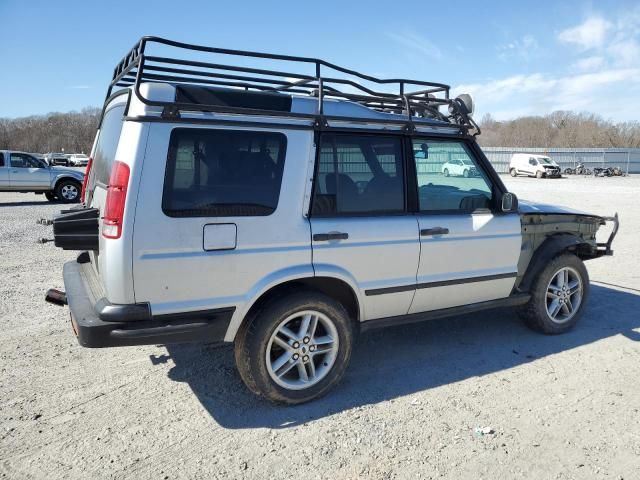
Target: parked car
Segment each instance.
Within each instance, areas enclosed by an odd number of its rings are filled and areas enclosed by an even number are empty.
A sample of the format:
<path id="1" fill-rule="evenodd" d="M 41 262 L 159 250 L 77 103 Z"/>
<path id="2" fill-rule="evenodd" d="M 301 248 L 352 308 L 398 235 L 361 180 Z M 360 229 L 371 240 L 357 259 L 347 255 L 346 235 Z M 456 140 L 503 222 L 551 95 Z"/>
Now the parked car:
<path id="1" fill-rule="evenodd" d="M 527 325 L 546 334 L 562 333 L 573 327 L 583 314 L 589 293 L 589 279 L 583 261 L 610 254 L 615 230 L 606 243 L 596 243 L 596 233 L 610 218 L 553 206 L 521 203 L 508 191 L 475 141 L 472 98 L 463 95 L 451 100 L 447 85 L 411 80 L 383 81 L 318 60 L 225 50 L 235 81 L 212 74 L 200 84 L 192 77 L 175 77 L 176 83 L 153 83 L 153 78 L 176 69 L 157 60 L 149 73 L 144 67 L 145 54 L 159 45 L 180 51 L 166 56 L 180 57 L 180 52 L 219 51 L 147 36 L 115 68 L 88 171 L 84 207 L 62 213 L 53 220 L 54 239 L 58 247 L 82 252 L 63 267 L 65 291 L 49 290 L 45 299 L 70 308 L 72 329 L 85 348 L 184 342 L 233 342 L 237 367 L 248 389 L 272 401 L 294 404 L 317 398 L 335 387 L 346 371 L 357 334 L 365 330 L 499 307 L 518 307 Z M 473 178 L 449 177 L 446 185 L 436 183 L 443 175 L 429 166 L 439 158 L 462 158 L 483 174 Z M 382 96 L 353 82 L 347 91 L 336 77 L 335 68 L 356 78 L 398 89 Z M 255 77 L 255 70 L 238 64 L 248 56 L 273 60 L 269 80 Z M 291 73 L 277 74 L 278 62 L 286 73 L 311 63 L 318 75 L 290 81 Z M 134 68 L 137 72 L 132 85 L 120 88 L 122 78 Z M 187 68 L 202 64 L 186 57 L 179 60 Z M 400 113 L 408 101 L 412 111 Z"/>
<path id="2" fill-rule="evenodd" d="M 70 166 L 87 166 L 88 162 L 89 162 L 89 158 L 87 155 L 83 154 L 69 154 L 68 159 Z"/>
<path id="3" fill-rule="evenodd" d="M 52 166 L 28 153 L 8 150 L 0 150 L 0 191 L 34 192 L 40 194 L 44 194 L 49 201 L 60 201 L 64 203 L 80 202 L 81 187 L 84 179 L 84 174 L 78 170 L 62 167 Z"/>
<path id="4" fill-rule="evenodd" d="M 451 160 L 447 162 L 442 165 L 441 170 L 442 174 L 447 177 L 451 175 L 456 176 L 470 177 L 471 176 L 477 176 L 478 172 L 473 162 L 468 159 L 458 159 L 456 160 Z"/>
<path id="5" fill-rule="evenodd" d="M 561 169 L 557 163 L 547 156 L 536 155 L 534 154 L 518 153 L 512 155 L 510 162 L 509 171 L 512 177 L 520 175 L 534 176 L 538 178 L 542 178 L 561 177 Z"/>
<path id="6" fill-rule="evenodd" d="M 44 155 L 46 160 L 49 165 L 54 165 L 69 166 L 69 159 L 65 154 L 61 153 L 48 153 Z"/>

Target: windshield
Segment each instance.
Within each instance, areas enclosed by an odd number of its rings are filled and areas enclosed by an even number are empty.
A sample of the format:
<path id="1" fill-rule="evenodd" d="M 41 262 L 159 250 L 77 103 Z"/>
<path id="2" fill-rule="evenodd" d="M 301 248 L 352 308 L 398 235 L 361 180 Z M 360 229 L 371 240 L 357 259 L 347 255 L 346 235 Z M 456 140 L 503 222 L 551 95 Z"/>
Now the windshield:
<path id="1" fill-rule="evenodd" d="M 543 164 L 554 165 L 555 165 L 555 163 L 554 161 L 547 157 L 537 157 L 538 161 Z"/>

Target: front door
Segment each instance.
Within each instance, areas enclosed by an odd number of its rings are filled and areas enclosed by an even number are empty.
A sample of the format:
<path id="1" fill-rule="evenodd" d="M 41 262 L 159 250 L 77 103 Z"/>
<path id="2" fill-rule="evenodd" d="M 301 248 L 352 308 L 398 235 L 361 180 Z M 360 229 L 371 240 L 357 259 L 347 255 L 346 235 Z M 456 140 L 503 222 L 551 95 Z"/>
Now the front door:
<path id="1" fill-rule="evenodd" d="M 403 158 L 402 137 L 396 136 L 345 134 L 327 134 L 322 136 L 315 180 L 311 216 L 314 275 L 343 278 L 357 288 L 364 312 L 363 320 L 402 315 L 408 312 L 415 290 L 416 273 L 420 250 L 417 218 L 407 212 Z"/>
<path id="2" fill-rule="evenodd" d="M 8 158 L 6 161 L 4 152 L 0 152 L 0 189 L 7 189 L 9 186 L 9 177 Z"/>
<path id="3" fill-rule="evenodd" d="M 493 300 L 509 296 L 514 285 L 521 246 L 521 232 L 520 219 L 517 213 L 504 214 L 498 211 L 499 191 L 469 146 L 461 139 L 431 139 L 413 139 L 413 144 L 418 192 L 418 218 L 420 233 L 421 254 L 417 277 L 417 287 L 410 313 L 415 313 Z M 451 158 L 472 164 L 476 167 L 468 178 L 457 176 L 446 177 L 440 173 L 442 164 Z"/>
<path id="4" fill-rule="evenodd" d="M 9 180 L 11 189 L 16 190 L 26 189 L 27 190 L 47 190 L 50 186 L 50 173 L 49 169 L 45 164 L 34 157 L 25 153 L 10 153 L 10 159 Z"/>

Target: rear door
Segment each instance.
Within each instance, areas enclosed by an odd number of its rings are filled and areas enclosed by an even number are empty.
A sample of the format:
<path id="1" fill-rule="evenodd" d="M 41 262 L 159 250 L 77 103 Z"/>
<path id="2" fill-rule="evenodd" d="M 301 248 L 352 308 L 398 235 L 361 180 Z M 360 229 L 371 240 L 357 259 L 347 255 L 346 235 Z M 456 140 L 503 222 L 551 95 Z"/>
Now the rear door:
<path id="1" fill-rule="evenodd" d="M 406 314 L 413 298 L 419 254 L 418 225 L 415 216 L 407 212 L 402 136 L 345 134 L 324 134 L 320 140 L 320 148 L 316 171 L 311 216 L 313 263 L 316 276 L 339 277 L 356 286 L 364 311 L 364 320 Z"/>
<path id="2" fill-rule="evenodd" d="M 25 153 L 11 152 L 10 157 L 9 179 L 10 185 L 13 190 L 46 190 L 50 188 L 50 171 L 45 164 L 34 157 Z"/>
<path id="3" fill-rule="evenodd" d="M 418 196 L 418 214 L 421 250 L 417 279 L 417 286 L 410 313 L 415 313 L 493 300 L 509 296 L 515 282 L 521 245 L 520 216 L 516 213 L 503 214 L 497 209 L 500 192 L 469 145 L 463 140 L 453 139 L 421 138 L 413 140 L 413 151 L 418 152 L 428 151 L 426 160 L 416 156 L 415 167 Z M 462 176 L 446 177 L 440 174 L 441 164 L 452 157 L 456 160 L 473 163 L 478 173 L 467 178 Z"/>
<path id="4" fill-rule="evenodd" d="M 133 266 L 136 301 L 149 301 L 154 314 L 195 311 L 237 306 L 238 310 L 272 284 L 293 278 L 313 276 L 309 224 L 302 211 L 313 137 L 310 131 L 294 130 L 285 132 L 272 129 L 157 123 L 151 123 L 136 209 L 133 249 Z"/>

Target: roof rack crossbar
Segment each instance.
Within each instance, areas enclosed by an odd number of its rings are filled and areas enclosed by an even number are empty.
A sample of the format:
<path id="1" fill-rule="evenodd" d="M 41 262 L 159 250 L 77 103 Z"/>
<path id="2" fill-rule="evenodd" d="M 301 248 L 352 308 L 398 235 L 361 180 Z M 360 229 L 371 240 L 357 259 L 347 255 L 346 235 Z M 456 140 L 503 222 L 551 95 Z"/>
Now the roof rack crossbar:
<path id="1" fill-rule="evenodd" d="M 465 130 L 478 127 L 469 116 L 456 110 L 455 101 L 450 99 L 450 87 L 446 84 L 410 79 L 381 79 L 316 58 L 304 57 L 218 48 L 189 44 L 152 36 L 141 37 L 116 66 L 107 93 L 107 99 L 111 97 L 114 88 L 132 88 L 138 99 L 146 105 L 165 107 L 176 113 L 180 110 L 243 113 L 254 115 L 297 117 L 293 112 L 263 110 L 249 111 L 240 108 L 214 105 L 187 104 L 174 101 L 159 101 L 146 98 L 140 91 L 141 82 L 149 82 L 219 86 L 260 92 L 293 93 L 317 97 L 318 104 L 315 116 L 324 116 L 324 99 L 341 99 L 355 102 L 373 110 L 398 115 L 398 120 L 413 130 L 413 118 L 418 117 L 431 117 L 449 122 Z M 286 71 L 178 58 L 170 56 L 146 55 L 146 49 L 152 45 L 159 45 L 176 49 L 208 53 L 236 58 L 243 57 L 268 60 L 282 65 L 295 66 L 307 65 L 309 71 Z M 454 114 L 446 116 L 437 109 L 445 104 L 454 109 Z M 395 119 L 390 117 L 383 122 L 395 123 Z M 324 73 L 339 72 L 339 76 Z"/>

